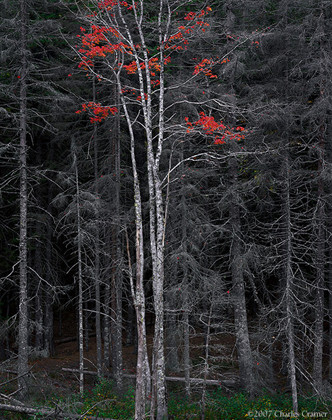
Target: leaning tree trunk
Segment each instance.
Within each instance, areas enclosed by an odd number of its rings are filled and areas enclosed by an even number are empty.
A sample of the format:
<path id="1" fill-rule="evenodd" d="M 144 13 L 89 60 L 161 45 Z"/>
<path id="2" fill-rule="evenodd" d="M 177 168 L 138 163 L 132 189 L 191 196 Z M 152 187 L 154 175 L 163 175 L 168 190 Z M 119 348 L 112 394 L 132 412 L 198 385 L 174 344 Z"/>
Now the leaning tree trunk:
<path id="1" fill-rule="evenodd" d="M 254 394 L 255 388 L 254 379 L 252 354 L 249 337 L 245 292 L 245 287 L 243 269 L 243 251 L 240 212 L 240 203 L 238 187 L 237 170 L 238 172 L 236 158 L 231 158 L 230 165 L 230 172 L 232 180 L 231 216 L 230 223 L 232 236 L 231 253 L 231 268 L 233 287 L 232 293 L 233 295 L 234 315 L 236 342 L 238 356 L 240 380 L 241 385 L 250 395 Z"/>
<path id="2" fill-rule="evenodd" d="M 27 13 L 25 0 L 20 0 L 21 27 L 20 38 L 22 57 L 22 64 L 20 75 L 20 140 L 19 155 L 20 183 L 20 221 L 19 244 L 19 258 L 20 262 L 19 267 L 20 274 L 19 289 L 19 321 L 18 344 L 18 386 L 21 397 L 25 397 L 27 393 L 27 389 L 26 376 L 28 372 L 28 304 L 27 253 L 27 206 L 28 202 L 27 179 Z"/>

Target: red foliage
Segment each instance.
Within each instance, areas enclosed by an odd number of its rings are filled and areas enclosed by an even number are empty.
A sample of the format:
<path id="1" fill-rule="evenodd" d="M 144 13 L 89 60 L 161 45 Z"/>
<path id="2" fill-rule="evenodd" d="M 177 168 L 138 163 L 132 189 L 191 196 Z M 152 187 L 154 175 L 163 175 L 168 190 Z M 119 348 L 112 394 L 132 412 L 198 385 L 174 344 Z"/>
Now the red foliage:
<path id="1" fill-rule="evenodd" d="M 206 27 L 210 26 L 209 23 L 203 21 L 201 18 L 206 15 L 212 10 L 211 7 L 207 7 L 206 9 L 199 12 L 191 12 L 187 13 L 183 19 L 188 22 L 192 22 L 192 24 L 183 25 L 177 27 L 177 32 L 169 37 L 165 46 L 165 49 L 168 50 L 182 51 L 187 50 L 188 39 L 186 39 L 186 35 L 190 34 L 196 29 L 200 29 L 205 33 Z"/>
<path id="2" fill-rule="evenodd" d="M 240 134 L 239 132 L 245 132 L 245 128 L 241 126 L 235 127 L 237 128 L 226 126 L 223 121 L 217 122 L 213 116 L 208 116 L 202 111 L 198 120 L 192 123 L 190 122 L 188 116 L 185 119 L 187 126 L 187 133 L 194 129 L 194 126 L 202 128 L 206 135 L 214 135 L 214 144 L 222 144 L 226 143 L 226 140 L 235 140 L 239 141 L 245 138 L 244 134 Z"/>
<path id="3" fill-rule="evenodd" d="M 98 5 L 99 9 L 103 10 L 104 9 L 109 10 L 107 11 L 112 10 L 113 7 L 119 5 L 127 9 L 128 10 L 132 10 L 133 8 L 133 6 L 128 4 L 126 1 L 110 0 L 102 0 L 102 1 L 98 3 Z M 135 2 L 135 6 L 136 8 L 136 4 Z"/>
<path id="4" fill-rule="evenodd" d="M 90 33 L 86 33 L 86 29 L 82 27 L 81 28 L 82 35 L 77 36 L 81 38 L 82 48 L 78 49 L 82 55 L 82 59 L 79 66 L 86 70 L 93 65 L 92 59 L 99 57 L 106 57 L 107 54 L 113 54 L 117 51 L 121 51 L 132 56 L 133 53 L 132 48 L 128 45 L 121 41 L 121 37 L 118 31 L 112 27 L 102 27 L 92 24 Z"/>
<path id="5" fill-rule="evenodd" d="M 128 45 L 117 29 L 111 26 L 107 27 L 103 26 L 92 25 L 89 34 L 85 28 L 81 27 L 81 35 L 78 35 L 82 44 L 79 52 L 82 58 L 79 67 L 87 70 L 93 66 L 93 59 L 120 52 L 119 57 L 125 57 L 117 63 L 118 69 L 122 67 L 130 76 L 138 72 L 137 61 L 132 59 L 133 54 L 141 49 L 141 45 Z M 178 26 L 176 32 L 168 38 L 164 46 L 166 51 L 183 51 L 187 49 L 188 37 L 195 30 L 205 31 L 209 24 L 203 20 L 212 9 L 208 7 L 198 12 L 189 12 L 184 17 L 185 25 Z M 201 112 L 198 121 L 191 123 L 187 117 L 186 120 L 188 133 L 196 126 L 208 135 L 214 135 L 214 144 L 224 144 L 227 139 L 243 140 L 245 128 L 239 126 L 235 128 L 227 126 L 221 121 L 217 123 L 212 116 L 208 116 Z M 105 106 L 92 102 L 82 105 L 82 110 L 78 110 L 77 113 L 88 111 L 93 114 L 90 118 L 90 122 L 100 122 L 109 115 L 118 112 L 117 108 Z M 215 59 L 209 58 L 204 58 L 194 66 L 193 76 L 203 75 L 213 80 L 218 77 L 211 71 L 214 65 L 229 62 L 228 58 L 222 60 L 217 57 Z M 150 73 L 152 88 L 158 88 L 160 82 L 157 76 L 161 69 L 160 57 L 154 56 L 148 60 L 148 68 Z M 128 12 L 134 7 L 128 5 L 127 1 L 109 0 L 103 0 L 98 4 L 101 12 L 106 11 L 113 18 L 112 8 L 120 6 Z M 122 89 L 122 94 L 132 94 L 138 101 L 142 101 L 142 96 L 133 89 Z M 141 61 L 139 65 L 140 69 L 147 71 L 145 62 Z M 167 56 L 164 60 L 164 66 L 170 62 L 171 57 Z M 127 56 L 131 56 L 129 60 L 125 61 Z M 148 94 L 144 93 L 145 100 Z"/>
<path id="6" fill-rule="evenodd" d="M 207 59 L 205 58 L 198 64 L 195 67 L 193 74 L 196 75 L 200 73 L 201 73 L 208 77 L 213 78 L 217 78 L 217 75 L 213 74 L 211 70 L 211 68 L 214 64 L 214 63 L 211 59 Z"/>
<path id="7" fill-rule="evenodd" d="M 149 69 L 152 70 L 159 72 L 161 68 L 158 57 L 154 57 L 149 60 Z M 137 71 L 137 66 L 136 61 L 133 61 L 127 65 L 123 66 L 129 75 L 130 74 L 135 74 Z M 163 63 L 167 65 L 170 61 L 170 57 L 166 57 Z M 145 63 L 141 62 L 143 63 L 140 63 L 140 67 L 143 71 L 146 68 Z M 155 72 L 150 72 L 151 76 L 155 76 Z"/>
<path id="8" fill-rule="evenodd" d="M 109 116 L 109 114 L 113 115 L 119 111 L 116 107 L 105 106 L 101 106 L 101 103 L 90 102 L 86 104 L 82 104 L 82 110 L 77 110 L 76 113 L 78 114 L 89 111 L 93 113 L 95 115 L 90 117 L 90 121 L 91 123 L 100 122 Z"/>

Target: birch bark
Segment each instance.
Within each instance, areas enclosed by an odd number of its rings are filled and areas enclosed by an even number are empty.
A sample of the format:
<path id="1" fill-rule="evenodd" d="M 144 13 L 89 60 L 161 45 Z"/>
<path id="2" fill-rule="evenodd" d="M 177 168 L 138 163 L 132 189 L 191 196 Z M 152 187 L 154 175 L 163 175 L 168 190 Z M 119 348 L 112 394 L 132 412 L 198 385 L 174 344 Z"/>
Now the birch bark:
<path id="1" fill-rule="evenodd" d="M 95 250 L 94 273 L 95 277 L 94 281 L 95 291 L 95 312 L 96 310 L 95 319 L 96 341 L 96 353 L 97 359 L 96 364 L 98 377 L 102 376 L 102 358 L 101 315 L 101 295 L 100 291 L 101 287 L 100 276 L 100 236 L 99 225 L 100 219 L 99 210 L 97 207 L 96 216 L 95 239 Z M 99 165 L 98 134 L 97 127 L 95 124 L 93 137 L 94 141 L 94 171 L 95 193 L 97 198 L 99 194 L 98 182 L 99 178 Z M 93 101 L 96 102 L 96 95 L 95 78 L 93 78 Z"/>
<path id="2" fill-rule="evenodd" d="M 136 290 L 132 282 L 131 286 L 132 294 L 136 312 L 138 341 L 137 363 L 136 374 L 136 387 L 135 410 L 135 420 L 140 420 L 145 418 L 146 400 L 150 392 L 150 384 L 151 380 L 150 369 L 148 361 L 145 319 L 145 299 L 143 278 L 144 264 L 143 231 L 142 206 L 139 177 L 138 175 L 135 151 L 135 138 L 132 123 L 124 96 L 121 93 L 120 98 L 126 119 L 130 137 L 130 148 L 134 185 L 134 198 L 135 214 L 136 236 L 135 244 L 136 254 Z M 123 91 L 119 74 L 117 75 L 117 85 L 119 92 Z"/>

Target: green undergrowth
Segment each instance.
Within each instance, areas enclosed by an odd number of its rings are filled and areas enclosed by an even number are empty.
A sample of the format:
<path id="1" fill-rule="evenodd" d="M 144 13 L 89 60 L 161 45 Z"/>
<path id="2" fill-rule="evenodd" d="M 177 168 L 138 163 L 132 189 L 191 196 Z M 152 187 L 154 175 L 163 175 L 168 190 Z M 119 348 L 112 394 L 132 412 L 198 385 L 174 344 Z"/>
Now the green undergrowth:
<path id="1" fill-rule="evenodd" d="M 292 401 L 289 394 L 274 394 L 264 393 L 255 399 L 251 399 L 246 395 L 242 393 L 238 393 L 231 396 L 226 396 L 219 390 L 209 395 L 209 400 L 208 407 L 206 411 L 205 419 L 243 420 L 276 419 L 305 419 L 322 418 L 331 419 L 332 411 L 332 402 L 320 401 L 315 398 L 299 398 L 299 408 L 296 414 L 292 409 Z"/>
<path id="2" fill-rule="evenodd" d="M 332 401 L 321 401 L 314 398 L 308 398 L 300 397 L 298 414 L 292 411 L 292 402 L 289 394 L 274 394 L 264 393 L 254 399 L 250 399 L 246 394 L 242 393 L 227 395 L 220 389 L 207 393 L 204 418 L 208 420 L 221 420 L 295 419 L 332 419 Z M 81 414 L 83 420 L 88 416 L 95 416 L 116 419 L 133 419 L 135 403 L 134 387 L 128 388 L 126 392 L 120 395 L 115 392 L 110 381 L 102 380 L 90 390 L 85 391 L 83 397 L 76 393 L 66 397 L 52 397 L 48 404 L 43 403 L 44 407 L 57 407 L 66 412 Z M 168 402 L 169 410 L 169 420 L 202 419 L 201 397 L 198 393 L 189 400 L 179 393 L 170 393 Z M 29 417 L 13 417 L 13 412 L 7 418 L 27 418 Z M 28 418 L 40 419 L 44 417 L 34 416 Z"/>

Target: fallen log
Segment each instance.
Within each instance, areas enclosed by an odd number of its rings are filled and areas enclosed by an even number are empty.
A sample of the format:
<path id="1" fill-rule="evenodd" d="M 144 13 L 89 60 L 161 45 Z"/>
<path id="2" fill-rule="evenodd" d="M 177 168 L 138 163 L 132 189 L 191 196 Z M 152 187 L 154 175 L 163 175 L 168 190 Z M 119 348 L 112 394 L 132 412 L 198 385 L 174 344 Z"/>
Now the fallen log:
<path id="1" fill-rule="evenodd" d="M 67 343 L 70 342 L 79 340 L 77 335 L 75 336 L 67 337 L 60 339 L 54 340 L 54 344 L 58 345 L 59 344 Z M 96 334 L 95 333 L 91 333 L 90 335 L 89 333 L 89 338 L 92 338 L 96 336 Z"/>
<path id="2" fill-rule="evenodd" d="M 229 379 L 217 380 L 197 378 L 190 378 L 189 381 L 194 384 L 201 384 L 205 383 L 208 385 L 222 386 L 221 385 L 228 387 L 235 387 L 239 385 L 239 381 Z M 181 382 L 186 382 L 186 379 L 183 377 L 175 377 L 165 376 L 166 381 Z M 76 373 L 80 373 L 80 369 L 62 368 L 62 371 Z M 97 372 L 88 370 L 84 370 L 82 374 L 89 375 L 97 375 Z M 123 374 L 124 378 L 136 379 L 136 375 L 132 374 Z M 108 373 L 103 376 L 110 377 L 112 376 Z"/>
<path id="3" fill-rule="evenodd" d="M 80 373 L 80 371 L 79 369 L 67 368 L 62 368 L 62 371 L 74 373 Z M 82 372 L 86 375 L 97 375 L 97 372 L 93 371 L 85 370 Z M 108 373 L 104 374 L 102 375 L 108 377 L 112 376 Z"/>
<path id="4" fill-rule="evenodd" d="M 102 420 L 117 420 L 115 419 L 93 416 L 88 416 L 85 414 L 77 414 L 59 411 L 59 409 L 54 409 L 54 410 L 45 407 L 41 408 L 36 408 L 24 406 L 17 406 L 6 404 L 0 404 L 0 411 L 4 411 L 17 412 L 27 414 L 37 414 L 45 416 L 50 416 L 51 419 L 71 418 L 75 419 Z"/>

